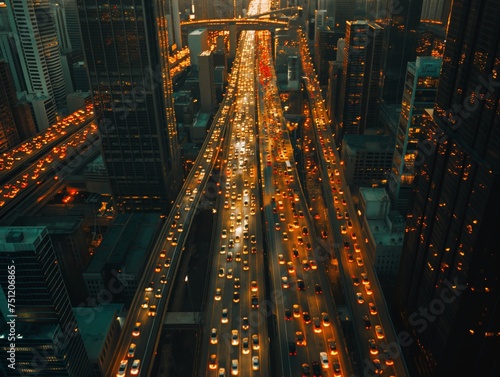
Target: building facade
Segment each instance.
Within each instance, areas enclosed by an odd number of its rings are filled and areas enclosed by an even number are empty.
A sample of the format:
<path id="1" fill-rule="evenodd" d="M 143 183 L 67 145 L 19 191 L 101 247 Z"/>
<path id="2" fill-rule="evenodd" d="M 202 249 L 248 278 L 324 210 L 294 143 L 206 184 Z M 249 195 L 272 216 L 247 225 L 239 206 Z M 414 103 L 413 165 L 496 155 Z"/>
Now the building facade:
<path id="1" fill-rule="evenodd" d="M 174 113 L 169 65 L 166 1 L 138 1 L 134 5 L 123 2 L 111 7 L 107 1 L 93 0 L 78 0 L 82 35 L 96 117 L 99 124 L 104 159 L 117 209 L 122 212 L 141 211 L 166 211 L 182 184 L 181 159 Z"/>
<path id="2" fill-rule="evenodd" d="M 425 142 L 420 143 L 417 159 L 419 170 L 414 183 L 414 202 L 409 213 L 396 295 L 396 318 L 400 318 L 402 329 L 410 334 L 407 347 L 403 347 L 407 362 L 419 376 L 464 375 L 475 376 L 495 376 L 500 374 L 498 355 L 500 351 L 500 287 L 498 282 L 500 259 L 498 240 L 500 201 L 500 162 L 499 91 L 500 79 L 497 73 L 500 68 L 500 29 L 498 25 L 499 6 L 496 0 L 462 0 L 453 3 L 440 79 L 434 107 L 434 121 L 424 124 Z"/>

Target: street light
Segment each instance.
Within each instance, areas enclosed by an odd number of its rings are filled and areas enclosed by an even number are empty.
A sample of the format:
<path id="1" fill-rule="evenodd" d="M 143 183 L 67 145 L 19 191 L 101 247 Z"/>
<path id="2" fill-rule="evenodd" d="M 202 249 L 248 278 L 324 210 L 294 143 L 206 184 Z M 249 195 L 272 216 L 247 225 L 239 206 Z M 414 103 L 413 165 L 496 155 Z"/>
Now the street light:
<path id="1" fill-rule="evenodd" d="M 188 275 L 186 275 L 184 281 L 187 283 L 188 293 L 190 299 L 193 315 L 193 319 L 195 323 L 196 321 L 196 317 L 194 309 L 194 305 L 190 289 L 190 286 L 188 280 Z"/>

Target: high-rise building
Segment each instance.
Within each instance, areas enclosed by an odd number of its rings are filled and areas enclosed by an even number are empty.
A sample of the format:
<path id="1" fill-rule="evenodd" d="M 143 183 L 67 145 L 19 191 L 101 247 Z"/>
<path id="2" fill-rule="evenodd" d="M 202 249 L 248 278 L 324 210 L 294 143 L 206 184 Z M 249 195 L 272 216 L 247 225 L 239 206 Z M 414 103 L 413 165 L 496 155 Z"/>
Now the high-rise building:
<path id="1" fill-rule="evenodd" d="M 499 125 L 500 81 L 500 30 L 498 23 L 500 9 L 496 0 L 461 0 L 453 3 L 432 122 L 422 127 L 426 137 L 419 145 L 417 160 L 419 170 L 414 182 L 414 201 L 407 220 L 407 228 L 396 291 L 395 314 L 401 321 L 407 337 L 402 349 L 410 366 L 420 376 L 496 376 L 500 374 L 500 341 L 500 287 L 498 282 L 500 259 L 498 240 L 500 201 L 500 129 Z"/>
<path id="2" fill-rule="evenodd" d="M 11 109 L 11 104 L 17 100 L 16 92 L 9 67 L 7 63 L 3 61 L 0 61 L 0 152 L 1 152 L 11 149 L 20 142 L 18 133 L 16 127 L 14 116 Z"/>
<path id="3" fill-rule="evenodd" d="M 11 0 L 6 2 L 11 25 L 16 33 L 16 42 L 19 53 L 25 82 L 27 89 L 28 99 L 32 102 L 39 130 L 43 129 L 55 123 L 57 112 L 65 110 L 67 90 L 64 79 L 58 40 L 53 17 L 50 8 L 49 0 Z"/>
<path id="4" fill-rule="evenodd" d="M 198 68 L 200 91 L 201 112 L 212 113 L 217 105 L 217 101 L 215 91 L 215 75 L 214 58 L 212 53 L 210 50 L 206 50 L 198 55 Z"/>
<path id="5" fill-rule="evenodd" d="M 446 24 L 450 13 L 451 5 L 453 0 L 423 0 L 421 19 L 424 20 L 436 21 L 440 21 Z"/>
<path id="6" fill-rule="evenodd" d="M 343 66 L 342 96 L 340 101 L 341 113 L 340 128 L 341 134 L 337 137 L 342 138 L 344 134 L 363 134 L 365 129 L 376 124 L 380 99 L 379 89 L 381 52 L 381 48 L 383 33 L 383 28 L 375 23 L 363 20 L 347 21 Z"/>
<path id="7" fill-rule="evenodd" d="M 355 8 L 352 0 L 335 0 L 335 6 L 334 17 L 335 27 L 339 29 L 341 32 L 345 33 L 346 29 L 346 21 L 350 21 L 356 19 L 354 18 L 355 12 Z"/>
<path id="8" fill-rule="evenodd" d="M 107 1 L 96 7 L 96 0 L 78 0 L 82 35 L 91 88 L 97 121 L 101 124 L 100 131 L 104 159 L 116 205 L 120 211 L 163 211 L 169 206 L 170 200 L 176 196 L 182 182 L 182 166 L 172 99 L 172 86 L 169 65 L 166 0 L 136 1 L 133 6 L 123 2 L 111 6 Z"/>
<path id="9" fill-rule="evenodd" d="M 417 31 L 420 21 L 420 17 L 422 6 L 422 0 L 400 0 L 396 1 L 388 1 L 382 24 L 384 28 L 383 55 L 383 99 L 386 104 L 392 105 L 401 103 L 407 63 L 416 59 Z"/>
<path id="10" fill-rule="evenodd" d="M 393 208 L 405 214 L 408 208 L 410 192 L 415 174 L 414 165 L 417 152 L 417 146 L 422 126 L 424 110 L 433 106 L 438 83 L 442 59 L 431 57 L 417 57 L 416 62 L 409 62 L 408 64 L 399 123 L 396 132 L 396 146 L 394 152 L 392 169 L 388 185 L 388 190 L 392 200 Z"/>
<path id="11" fill-rule="evenodd" d="M 337 31 L 326 26 L 316 27 L 314 46 L 314 62 L 319 81 L 321 86 L 327 85 L 328 79 L 328 68 L 329 62 L 337 59 L 337 43 L 344 33 Z"/>
<path id="12" fill-rule="evenodd" d="M 205 28 L 201 28 L 193 31 L 188 35 L 188 45 L 190 53 L 190 59 L 191 65 L 196 71 L 198 68 L 198 56 L 204 51 L 209 50 L 208 39 L 208 30 Z"/>
<path id="13" fill-rule="evenodd" d="M 45 227 L 2 227 L 0 231 L 0 298 L 3 303 L 0 309 L 5 322 L 0 329 L 0 349 L 6 354 L 11 342 L 15 344 L 15 369 L 7 368 L 8 361 L 3 356 L 1 363 L 7 376 L 32 375 L 47 377 L 68 377 L 77 376 L 81 377 L 90 376 L 91 368 L 71 307 L 70 302 L 49 234 Z M 7 298 L 12 295 L 7 289 L 10 285 L 8 275 L 15 276 L 15 300 L 14 311 L 9 311 Z M 19 334 L 13 342 L 8 340 L 9 328 L 6 324 L 15 319 L 15 335 Z"/>

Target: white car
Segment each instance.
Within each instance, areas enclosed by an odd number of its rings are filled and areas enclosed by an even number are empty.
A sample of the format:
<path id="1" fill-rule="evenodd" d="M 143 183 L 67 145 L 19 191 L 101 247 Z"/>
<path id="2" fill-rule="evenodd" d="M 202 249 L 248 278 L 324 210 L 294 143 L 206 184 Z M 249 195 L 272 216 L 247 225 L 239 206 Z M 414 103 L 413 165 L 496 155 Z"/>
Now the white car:
<path id="1" fill-rule="evenodd" d="M 384 334 L 381 326 L 380 325 L 376 325 L 375 328 L 375 332 L 378 339 L 382 339 L 384 338 Z"/>
<path id="2" fill-rule="evenodd" d="M 239 370 L 238 359 L 233 359 L 231 362 L 231 374 L 234 375 L 234 376 L 239 374 Z"/>
<path id="3" fill-rule="evenodd" d="M 259 368 L 259 357 L 257 356 L 253 356 L 252 359 L 252 369 L 254 370 L 258 370 Z"/>
<path id="4" fill-rule="evenodd" d="M 218 339 L 217 330 L 216 328 L 212 328 L 211 333 L 210 340 L 211 344 L 216 344 L 218 343 Z"/>
<path id="5" fill-rule="evenodd" d="M 234 347 L 235 346 L 239 345 L 239 335 L 238 330 L 234 329 L 232 330 L 231 343 Z"/>
<path id="6" fill-rule="evenodd" d="M 229 309 L 225 308 L 223 310 L 222 308 L 221 317 L 221 323 L 228 323 L 228 310 Z"/>
<path id="7" fill-rule="evenodd" d="M 329 367 L 329 363 L 327 353 L 325 352 L 320 352 L 320 360 L 322 367 L 322 368 L 327 369 Z"/>
<path id="8" fill-rule="evenodd" d="M 141 360 L 137 359 L 133 362 L 130 373 L 133 375 L 137 375 L 139 372 L 140 361 Z"/>
<path id="9" fill-rule="evenodd" d="M 364 301 L 362 293 L 359 292 L 357 293 L 356 294 L 357 301 L 359 304 L 363 304 L 364 302 Z"/>
<path id="10" fill-rule="evenodd" d="M 120 364 L 120 366 L 117 374 L 115 375 L 118 377 L 123 377 L 125 376 L 128 364 L 128 360 L 122 360 Z"/>

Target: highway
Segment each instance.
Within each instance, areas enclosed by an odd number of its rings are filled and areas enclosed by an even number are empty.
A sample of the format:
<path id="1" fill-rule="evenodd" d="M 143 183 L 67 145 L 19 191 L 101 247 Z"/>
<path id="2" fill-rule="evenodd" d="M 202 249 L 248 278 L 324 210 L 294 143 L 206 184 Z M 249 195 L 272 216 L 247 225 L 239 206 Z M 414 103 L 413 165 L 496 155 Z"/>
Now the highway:
<path id="1" fill-rule="evenodd" d="M 398 347 L 396 334 L 386 307 L 382 291 L 378 282 L 372 261 L 366 249 L 365 238 L 346 183 L 342 173 L 342 164 L 337 150 L 319 86 L 308 50 L 305 35 L 301 40 L 303 52 L 302 66 L 305 77 L 314 127 L 313 127 L 319 159 L 320 174 L 326 203 L 332 203 L 326 207 L 336 246 L 336 251 L 348 299 L 348 305 L 357 335 L 358 348 L 363 360 L 362 364 L 363 376 L 373 376 L 383 374 L 402 377 L 408 375 L 404 361 L 394 349 L 388 349 L 388 344 Z"/>
<path id="2" fill-rule="evenodd" d="M 184 244 L 207 182 L 213 172 L 219 174 L 220 189 L 216 208 L 217 212 L 209 288 L 209 299 L 204 319 L 198 376 L 258 375 L 307 376 L 351 376 L 353 370 L 333 299 L 323 288 L 330 287 L 324 265 L 330 261 L 330 250 L 314 232 L 313 221 L 299 183 L 291 146 L 281 108 L 271 58 L 269 32 L 242 31 L 225 98 L 198 157 L 164 225 L 159 240 L 149 261 L 123 328 L 123 335 L 114 355 L 113 375 L 120 377 L 150 374 L 174 280 L 178 278 L 177 271 L 184 248 Z M 342 170 L 308 51 L 303 51 L 303 61 L 316 144 L 320 157 L 319 171 L 324 186 L 326 207 L 336 247 L 334 253 L 338 259 L 358 340 L 359 351 L 366 362 L 363 375 L 381 374 L 407 376 L 403 361 L 397 357 L 391 361 L 384 353 L 384 342 L 396 339 L 386 308 L 378 311 L 368 305 L 382 306 L 383 298 L 364 244 L 359 221 L 342 175 Z M 265 2 L 251 2 L 248 13 L 265 12 L 270 6 Z M 372 321 L 368 329 L 363 319 L 365 315 Z M 361 282 L 361 273 L 367 273 L 366 285 Z M 269 344 L 275 334 L 279 345 Z M 351 276 L 356 276 L 361 283 L 354 285 Z M 368 348 L 372 338 L 375 348 Z M 376 333 L 376 326 L 381 326 L 381 332 Z"/>

